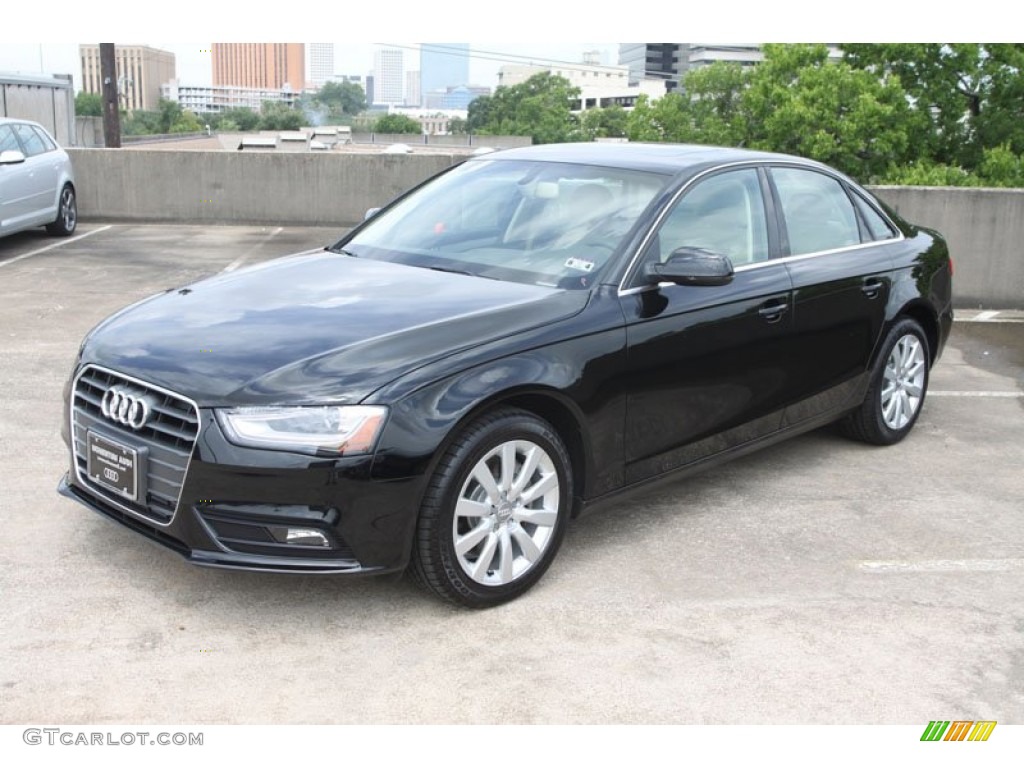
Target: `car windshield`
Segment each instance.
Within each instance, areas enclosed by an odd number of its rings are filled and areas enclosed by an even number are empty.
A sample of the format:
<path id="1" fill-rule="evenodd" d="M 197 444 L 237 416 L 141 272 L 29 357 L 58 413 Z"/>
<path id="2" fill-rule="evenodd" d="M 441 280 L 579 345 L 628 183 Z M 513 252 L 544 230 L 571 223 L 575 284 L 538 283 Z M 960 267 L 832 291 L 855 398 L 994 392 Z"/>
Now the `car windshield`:
<path id="1" fill-rule="evenodd" d="M 363 229 L 334 248 L 355 256 L 537 285 L 577 289 L 589 287 L 636 223 L 640 215 L 669 180 L 662 174 L 576 164 L 503 160 L 468 161 L 421 188 L 385 212 L 376 215 Z"/>

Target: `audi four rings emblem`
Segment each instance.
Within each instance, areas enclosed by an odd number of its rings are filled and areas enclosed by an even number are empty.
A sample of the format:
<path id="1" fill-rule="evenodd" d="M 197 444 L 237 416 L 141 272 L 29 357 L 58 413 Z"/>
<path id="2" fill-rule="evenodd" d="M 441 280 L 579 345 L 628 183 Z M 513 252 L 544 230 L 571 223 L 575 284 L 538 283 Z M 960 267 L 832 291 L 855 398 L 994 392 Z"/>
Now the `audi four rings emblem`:
<path id="1" fill-rule="evenodd" d="M 104 394 L 101 404 L 101 410 L 104 416 L 111 420 L 135 430 L 141 429 L 147 422 L 151 413 L 151 401 L 146 396 L 133 393 L 129 390 L 118 385 L 114 385 Z"/>

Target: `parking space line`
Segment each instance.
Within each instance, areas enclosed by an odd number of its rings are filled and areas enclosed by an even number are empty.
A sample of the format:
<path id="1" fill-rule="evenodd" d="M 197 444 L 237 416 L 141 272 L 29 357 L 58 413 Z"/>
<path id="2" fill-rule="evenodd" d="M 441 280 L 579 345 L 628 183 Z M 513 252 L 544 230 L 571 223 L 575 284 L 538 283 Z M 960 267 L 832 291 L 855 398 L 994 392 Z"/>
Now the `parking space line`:
<path id="1" fill-rule="evenodd" d="M 68 239 L 63 239 L 46 246 L 15 257 L 9 260 L 0 262 L 0 268 L 33 256 L 38 255 L 56 248 L 60 246 L 69 244 L 85 238 L 97 233 L 110 229 L 114 225 L 105 225 L 96 229 Z"/>
<path id="2" fill-rule="evenodd" d="M 1010 310 L 987 310 L 985 311 L 980 311 L 976 314 L 964 316 L 963 311 L 957 314 L 953 321 L 959 323 L 993 323 L 997 324 L 1014 323 L 1024 323 L 1024 317 L 1020 311 Z M 972 310 L 964 310 L 969 313 Z"/>
<path id="3" fill-rule="evenodd" d="M 930 397 L 936 396 L 941 397 L 978 397 L 1001 398 L 1017 398 L 1024 397 L 1024 392 L 1002 391 L 954 391 L 930 390 L 926 395 Z"/>
<path id="4" fill-rule="evenodd" d="M 221 273 L 225 273 L 233 271 L 243 264 L 253 253 L 267 243 L 271 239 L 281 232 L 284 228 L 279 226 L 273 230 L 270 234 L 266 236 L 241 256 L 236 259 L 223 269 Z"/>
<path id="5" fill-rule="evenodd" d="M 928 560 L 916 561 L 861 561 L 858 565 L 858 569 L 866 572 L 879 573 L 929 572 L 937 573 L 956 572 L 996 572 L 1024 570 L 1024 559 L 1016 558 L 999 559 Z"/>

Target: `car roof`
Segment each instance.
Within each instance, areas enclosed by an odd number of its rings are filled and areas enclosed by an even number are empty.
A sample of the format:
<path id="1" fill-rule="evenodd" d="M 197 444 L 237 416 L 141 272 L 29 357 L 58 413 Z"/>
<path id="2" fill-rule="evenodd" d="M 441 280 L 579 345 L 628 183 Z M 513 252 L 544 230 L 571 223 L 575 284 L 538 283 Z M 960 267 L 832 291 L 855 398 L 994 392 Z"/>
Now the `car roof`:
<path id="1" fill-rule="evenodd" d="M 730 163 L 753 161 L 779 161 L 794 162 L 824 168 L 820 163 L 795 156 L 776 153 L 735 148 L 684 144 L 622 143 L 587 143 L 548 144 L 505 150 L 481 156 L 473 161 L 521 160 L 574 163 L 675 174 L 688 169 Z"/>
<path id="2" fill-rule="evenodd" d="M 27 119 L 12 117 L 4 117 L 0 116 L 0 124 L 11 124 L 16 123 L 33 125 L 39 127 L 43 127 L 41 124 L 35 121 Z"/>

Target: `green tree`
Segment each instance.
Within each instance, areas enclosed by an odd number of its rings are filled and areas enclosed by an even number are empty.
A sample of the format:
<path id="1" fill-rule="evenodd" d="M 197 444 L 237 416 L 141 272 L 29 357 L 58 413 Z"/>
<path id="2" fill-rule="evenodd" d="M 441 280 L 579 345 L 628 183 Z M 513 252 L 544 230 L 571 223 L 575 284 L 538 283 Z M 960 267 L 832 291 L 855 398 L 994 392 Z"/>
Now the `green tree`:
<path id="1" fill-rule="evenodd" d="M 985 185 L 1003 187 L 1024 187 L 1024 157 L 1014 153 L 1007 143 L 996 147 L 984 149 L 982 161 L 979 167 L 978 174 Z"/>
<path id="2" fill-rule="evenodd" d="M 247 132 L 256 130 L 260 120 L 260 115 L 252 109 L 242 107 L 238 107 L 222 111 L 217 118 L 216 127 L 222 131 L 230 131 L 230 130 Z M 225 123 L 233 124 L 235 128 L 225 128 Z"/>
<path id="3" fill-rule="evenodd" d="M 187 110 L 183 110 L 180 115 L 170 127 L 169 133 L 189 133 L 204 131 L 204 126 L 195 114 Z"/>
<path id="4" fill-rule="evenodd" d="M 687 73 L 682 84 L 687 100 L 687 110 L 689 118 L 687 141 L 722 146 L 740 146 L 745 142 L 748 134 L 748 120 L 744 104 L 744 98 L 751 74 L 735 63 L 717 62 L 709 66 L 700 68 Z"/>
<path id="5" fill-rule="evenodd" d="M 265 101 L 262 106 L 258 128 L 262 130 L 274 130 L 278 131 L 289 130 L 297 130 L 301 128 L 304 122 L 304 117 L 303 113 L 280 102 Z"/>
<path id="6" fill-rule="evenodd" d="M 472 133 L 479 133 L 485 131 L 490 119 L 490 113 L 491 97 L 486 95 L 478 97 L 471 102 L 468 107 L 467 126 L 467 132 Z"/>
<path id="7" fill-rule="evenodd" d="M 77 94 L 75 98 L 75 114 L 78 116 L 102 116 L 102 99 L 100 94 L 90 93 L 82 91 Z"/>
<path id="8" fill-rule="evenodd" d="M 579 138 L 579 121 L 570 109 L 573 101 L 579 99 L 580 89 L 572 86 L 567 79 L 542 71 L 516 86 L 499 86 L 491 97 L 475 111 L 475 115 L 486 114 L 486 122 L 480 127 L 473 126 L 474 132 L 503 135 L 530 135 L 536 144 L 564 142 Z M 487 97 L 475 99 L 471 106 L 476 105 Z"/>
<path id="9" fill-rule="evenodd" d="M 366 110 L 365 92 L 359 84 L 348 82 L 326 82 L 316 94 L 315 100 L 329 109 L 331 114 L 354 116 Z"/>
<path id="10" fill-rule="evenodd" d="M 675 91 L 653 101 L 645 95 L 639 96 L 637 102 L 627 120 L 626 132 L 631 141 L 666 142 L 683 142 L 692 141 L 700 144 L 700 139 L 691 129 L 688 100 L 681 93 Z"/>
<path id="11" fill-rule="evenodd" d="M 908 128 L 913 122 L 905 93 L 898 80 L 857 69 L 845 62 L 829 62 L 825 45 L 785 45 L 769 44 L 764 46 L 765 60 L 751 72 L 748 86 L 741 97 L 747 123 L 746 136 L 751 147 L 807 156 L 829 164 L 864 181 L 879 177 L 894 163 L 901 165 L 908 157 Z"/>
<path id="12" fill-rule="evenodd" d="M 377 133 L 394 134 L 422 134 L 422 126 L 415 120 L 405 115 L 395 114 L 385 115 L 378 119 L 374 125 L 373 132 Z"/>
<path id="13" fill-rule="evenodd" d="M 158 102 L 159 124 L 159 128 L 158 133 L 170 133 L 172 127 L 182 118 L 183 112 L 182 108 L 178 102 L 173 101 L 161 98 Z"/>
<path id="14" fill-rule="evenodd" d="M 984 149 L 1006 144 L 1017 154 L 1024 152 L 1024 124 L 1021 107 L 1024 102 L 1024 44 L 933 43 L 844 44 L 844 59 L 852 66 L 880 76 L 896 75 L 910 98 L 911 108 L 917 119 L 913 140 L 918 158 L 973 169 L 982 161 Z"/>
<path id="15" fill-rule="evenodd" d="M 449 120 L 449 132 L 452 134 L 467 134 L 467 120 L 456 117 Z"/>
<path id="16" fill-rule="evenodd" d="M 619 138 L 626 137 L 628 114 L 620 105 L 613 105 L 609 107 L 585 110 L 580 116 L 580 126 L 579 130 L 581 137 L 587 140 L 610 137 Z"/>
<path id="17" fill-rule="evenodd" d="M 130 115 L 122 112 L 122 134 L 127 135 L 149 135 L 163 132 L 161 126 L 161 113 L 156 111 L 135 110 Z"/>

